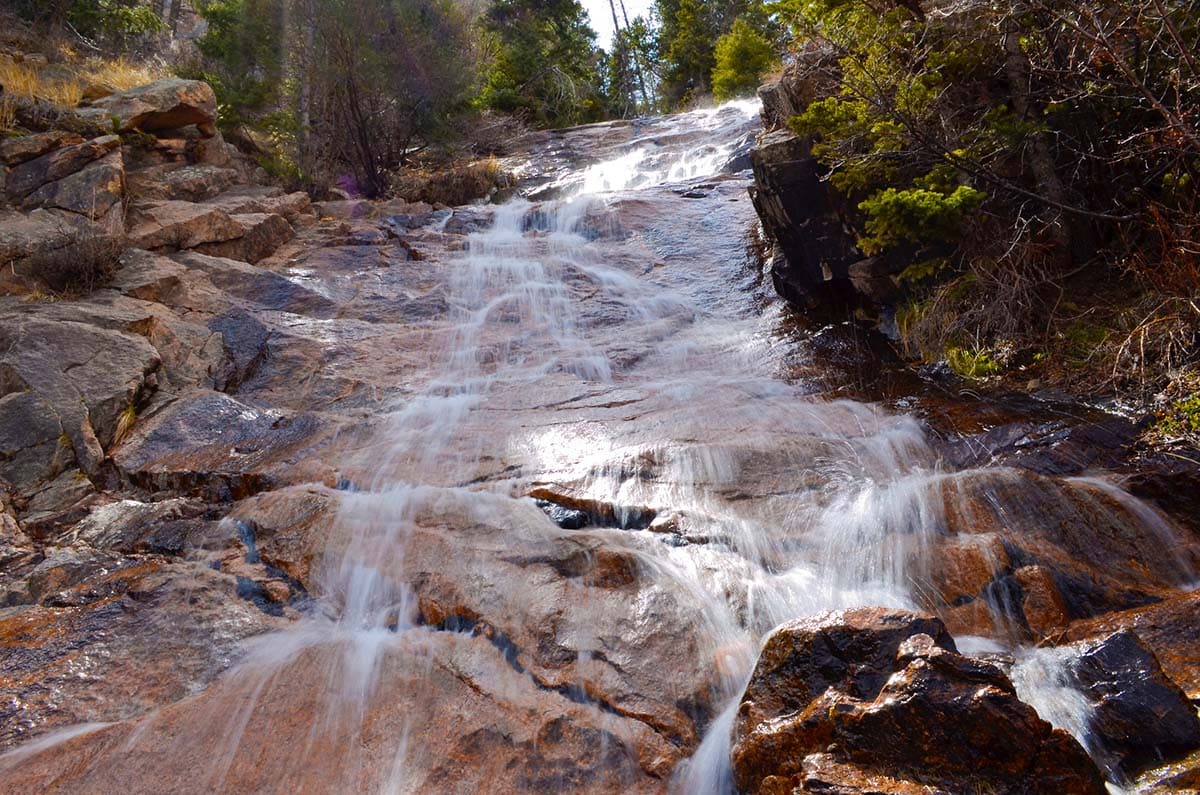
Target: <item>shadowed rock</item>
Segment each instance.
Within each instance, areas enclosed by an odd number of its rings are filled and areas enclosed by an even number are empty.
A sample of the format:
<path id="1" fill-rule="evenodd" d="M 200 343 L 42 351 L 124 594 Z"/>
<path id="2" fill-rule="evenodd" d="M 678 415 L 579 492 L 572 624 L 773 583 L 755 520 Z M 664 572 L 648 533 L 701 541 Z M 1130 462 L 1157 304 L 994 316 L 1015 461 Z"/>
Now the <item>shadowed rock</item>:
<path id="1" fill-rule="evenodd" d="M 1127 774 L 1157 763 L 1173 759 L 1200 748 L 1200 723 L 1195 708 L 1176 684 L 1167 678 L 1152 651 L 1131 631 L 1121 631 L 1087 647 L 1072 667 L 1080 685 L 1094 705 L 1091 728 L 1098 736 L 1106 751 L 1115 756 L 1118 769 Z"/>

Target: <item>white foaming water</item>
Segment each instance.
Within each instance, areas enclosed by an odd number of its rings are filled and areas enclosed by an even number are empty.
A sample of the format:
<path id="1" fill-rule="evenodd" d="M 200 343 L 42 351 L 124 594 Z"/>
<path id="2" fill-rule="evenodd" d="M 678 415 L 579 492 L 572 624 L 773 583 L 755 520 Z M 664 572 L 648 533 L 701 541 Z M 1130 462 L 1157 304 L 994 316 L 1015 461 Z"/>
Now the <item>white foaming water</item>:
<path id="1" fill-rule="evenodd" d="M 715 131 L 715 135 L 702 137 L 696 142 L 682 147 L 665 145 L 655 138 L 635 142 L 628 151 L 589 166 L 583 170 L 582 175 L 573 191 L 575 195 L 596 195 L 646 189 L 662 185 L 681 183 L 717 175 L 739 147 L 745 143 L 761 108 L 760 100 L 734 100 L 721 106 L 694 111 L 674 117 L 671 129 L 681 131 Z M 739 133 L 743 136 L 740 140 L 729 133 Z M 670 138 L 659 133 L 658 138 Z"/>

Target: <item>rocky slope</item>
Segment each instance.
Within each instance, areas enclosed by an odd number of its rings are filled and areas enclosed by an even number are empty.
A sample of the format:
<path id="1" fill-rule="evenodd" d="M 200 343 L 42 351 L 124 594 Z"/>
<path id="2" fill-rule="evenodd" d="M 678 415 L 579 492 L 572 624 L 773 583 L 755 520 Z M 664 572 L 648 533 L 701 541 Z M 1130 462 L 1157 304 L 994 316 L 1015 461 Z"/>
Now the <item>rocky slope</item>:
<path id="1" fill-rule="evenodd" d="M 957 792 L 985 784 L 997 792 L 1098 792 L 1102 775 L 1172 788 L 1194 776 L 1200 670 L 1191 577 L 1198 548 L 1161 478 L 1161 511 L 1092 476 L 1114 468 L 1090 421 L 990 415 L 980 406 L 927 408 L 929 436 L 912 419 L 842 399 L 863 369 L 882 369 L 831 330 L 807 335 L 773 305 L 747 265 L 740 237 L 754 217 L 739 173 L 613 194 L 606 203 L 452 208 L 355 201 L 320 203 L 253 182 L 252 171 L 210 129 L 215 109 L 204 84 L 168 81 L 105 100 L 124 137 L 50 131 L 3 142 L 6 206 L 0 214 L 0 500 L 0 719 L 0 789 L 15 791 L 693 791 L 709 741 L 745 792 Z M 531 160 L 563 168 L 558 192 L 601 174 L 632 145 L 652 159 L 680 143 L 743 133 L 746 119 L 702 114 L 677 122 L 608 125 L 547 135 L 531 144 Z M 1029 667 L 1010 653 L 962 654 L 950 636 L 987 636 L 1011 648 L 1069 644 L 1071 692 L 1096 704 L 1089 754 L 1015 695 Z M 827 614 L 772 629 L 811 593 L 874 582 L 891 570 L 926 614 L 889 609 Z M 52 268 L 78 265 L 97 236 L 127 243 L 107 282 L 68 297 L 51 291 Z"/>

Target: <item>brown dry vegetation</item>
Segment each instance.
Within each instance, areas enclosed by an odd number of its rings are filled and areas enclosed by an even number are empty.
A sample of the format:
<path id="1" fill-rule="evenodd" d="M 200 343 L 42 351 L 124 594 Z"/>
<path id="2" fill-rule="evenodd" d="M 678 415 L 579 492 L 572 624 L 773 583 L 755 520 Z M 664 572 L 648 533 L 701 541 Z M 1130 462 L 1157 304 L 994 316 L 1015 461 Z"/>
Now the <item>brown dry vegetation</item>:
<path id="1" fill-rule="evenodd" d="M 69 244 L 60 248 L 39 251 L 14 266 L 18 274 L 35 280 L 53 293 L 61 295 L 74 295 L 88 293 L 102 286 L 112 278 L 118 267 L 120 257 L 125 248 L 124 241 L 120 236 L 94 233 L 82 235 Z"/>
<path id="2" fill-rule="evenodd" d="M 75 108 L 85 99 L 139 86 L 168 75 L 169 71 L 164 63 L 153 59 L 135 61 L 125 55 L 83 55 L 69 38 L 51 29 L 35 28 L 7 12 L 0 11 L 0 87 L 0 132 L 13 130 L 18 122 L 18 108 L 36 105 L 65 109 Z"/>
<path id="3" fill-rule="evenodd" d="M 391 193 L 410 202 L 422 202 L 452 206 L 465 205 L 477 200 L 488 198 L 508 187 L 511 180 L 494 157 L 485 160 L 470 162 L 446 161 L 433 165 L 420 166 L 415 164 L 400 171 L 392 181 Z"/>

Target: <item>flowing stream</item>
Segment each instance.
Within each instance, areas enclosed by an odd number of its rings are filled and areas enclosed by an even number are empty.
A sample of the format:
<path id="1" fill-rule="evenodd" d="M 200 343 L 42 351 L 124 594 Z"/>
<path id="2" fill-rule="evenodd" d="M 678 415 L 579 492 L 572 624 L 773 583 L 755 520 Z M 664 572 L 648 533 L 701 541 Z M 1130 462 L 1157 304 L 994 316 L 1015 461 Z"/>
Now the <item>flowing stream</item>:
<path id="1" fill-rule="evenodd" d="M 1107 512 L 1110 521 L 1143 523 L 1171 549 L 1178 545 L 1165 520 L 1103 481 L 1061 480 L 1012 502 L 1003 483 L 1024 490 L 1020 473 L 999 469 L 986 474 L 946 472 L 917 421 L 868 404 L 823 398 L 786 370 L 797 344 L 777 332 L 783 307 L 761 295 L 747 247 L 757 233 L 736 156 L 757 126 L 757 102 L 740 102 L 650 123 L 596 162 L 562 168 L 550 186 L 559 197 L 535 204 L 518 198 L 497 209 L 492 226 L 471 236 L 467 253 L 455 262 L 450 287 L 453 327 L 440 370 L 420 395 L 396 412 L 371 489 L 347 501 L 342 524 L 360 529 L 331 570 L 327 589 L 345 600 L 339 621 L 361 633 L 417 624 L 409 589 L 391 577 L 406 549 L 405 527 L 424 512 L 495 513 L 497 494 L 520 495 L 543 483 L 559 484 L 573 497 L 616 507 L 615 527 L 591 531 L 633 556 L 646 577 L 694 600 L 704 652 L 719 673 L 718 708 L 695 754 L 677 769 L 671 781 L 680 793 L 726 793 L 732 790 L 728 740 L 734 712 L 765 633 L 785 620 L 825 610 L 859 606 L 923 607 L 918 589 L 928 580 L 929 546 L 947 530 L 947 488 L 971 493 L 958 499 L 1005 521 L 1037 522 L 1048 509 L 1086 525 Z M 1063 655 L 1019 650 L 1016 678 L 1023 696 L 1088 745 L 1086 702 L 1061 675 Z M 965 648 L 1008 649 L 1014 637 L 1001 624 L 997 639 L 966 638 Z M 571 640 L 581 650 L 601 647 L 604 641 L 578 626 Z M 619 513 L 644 506 L 658 512 L 650 527 Z M 525 506 L 519 521 L 537 523 L 548 536 L 573 532 L 550 527 Z M 482 474 L 480 462 L 506 460 L 514 474 Z M 645 212 L 660 215 L 629 245 L 625 226 L 646 224 Z M 563 154 L 550 145 L 531 166 L 545 169 Z M 380 647 L 360 639 L 357 654 L 369 659 Z M 363 658 L 348 669 L 371 672 L 375 662 Z M 1191 570 L 1180 560 L 1176 580 L 1186 583 Z M 463 486 L 484 476 L 489 486 Z"/>
<path id="2" fill-rule="evenodd" d="M 689 793 L 730 793 L 729 734 L 736 705 L 766 633 L 787 619 L 854 605 L 930 609 L 935 551 L 951 537 L 990 555 L 995 532 L 1026 526 L 1138 526 L 1162 541 L 1157 570 L 1174 583 L 1193 579 L 1167 520 L 1102 479 L 1035 478 L 1005 467 L 959 471 L 947 466 L 918 418 L 828 394 L 819 351 L 771 294 L 752 252 L 758 235 L 743 154 L 759 123 L 757 103 L 743 102 L 667 118 L 545 135 L 523 161 L 528 196 L 503 203 L 440 266 L 435 289 L 447 309 L 427 331 L 427 355 L 386 418 L 345 448 L 347 489 L 314 567 L 316 606 L 294 629 L 255 640 L 243 661 L 198 699 L 182 729 L 162 712 L 139 718 L 104 753 L 134 759 L 165 752 L 212 791 L 247 785 L 255 768 L 281 789 L 401 792 L 476 791 L 477 779 L 452 770 L 473 760 L 455 732 L 481 738 L 466 706 L 450 708 L 445 672 L 545 718 L 545 698 L 596 727 L 594 778 L 583 783 L 564 774 L 557 789 L 644 790 L 629 761 L 633 715 L 686 752 L 658 771 L 663 787 Z M 1044 714 L 1087 741 L 1086 706 L 1056 672 L 1051 654 L 1019 650 L 1022 627 L 1012 627 L 1001 595 L 987 603 L 984 637 L 961 639 L 965 649 L 1018 651 L 1017 686 Z M 569 506 L 593 506 L 587 527 L 553 521 L 529 493 Z M 552 778 L 528 787 L 555 790 Z M 436 231 L 453 229 L 459 210 Z"/>

